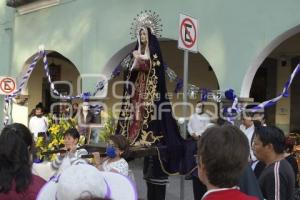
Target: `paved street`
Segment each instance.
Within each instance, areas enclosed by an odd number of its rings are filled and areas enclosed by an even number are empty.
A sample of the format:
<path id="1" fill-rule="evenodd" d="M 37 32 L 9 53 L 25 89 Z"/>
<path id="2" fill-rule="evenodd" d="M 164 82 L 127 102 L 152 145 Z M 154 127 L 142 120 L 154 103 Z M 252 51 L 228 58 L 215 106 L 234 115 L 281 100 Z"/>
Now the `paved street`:
<path id="1" fill-rule="evenodd" d="M 136 181 L 139 197 L 141 199 L 147 200 L 146 199 L 146 185 L 144 180 L 143 179 L 142 167 L 143 161 L 142 159 L 137 159 L 134 161 L 129 162 L 130 168 L 133 171 L 135 180 Z M 170 184 L 168 185 L 167 190 L 166 200 L 179 200 L 180 194 L 179 195 L 180 187 L 180 176 L 171 176 L 169 180 L 170 180 Z M 186 181 L 184 182 L 185 186 L 185 190 L 184 192 L 185 196 L 184 200 L 193 200 L 192 185 L 192 181 Z"/>

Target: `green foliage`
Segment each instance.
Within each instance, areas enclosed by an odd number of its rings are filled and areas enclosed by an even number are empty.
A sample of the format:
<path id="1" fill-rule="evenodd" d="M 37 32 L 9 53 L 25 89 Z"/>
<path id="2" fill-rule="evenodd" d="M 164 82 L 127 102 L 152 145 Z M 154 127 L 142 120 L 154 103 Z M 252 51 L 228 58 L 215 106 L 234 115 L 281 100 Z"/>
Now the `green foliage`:
<path id="1" fill-rule="evenodd" d="M 114 115 L 110 110 L 107 115 L 107 119 L 105 123 L 104 122 L 104 126 L 101 130 L 99 134 L 99 140 L 103 142 L 107 142 L 108 141 L 110 136 L 115 134 L 116 128 L 116 118 L 115 120 Z"/>

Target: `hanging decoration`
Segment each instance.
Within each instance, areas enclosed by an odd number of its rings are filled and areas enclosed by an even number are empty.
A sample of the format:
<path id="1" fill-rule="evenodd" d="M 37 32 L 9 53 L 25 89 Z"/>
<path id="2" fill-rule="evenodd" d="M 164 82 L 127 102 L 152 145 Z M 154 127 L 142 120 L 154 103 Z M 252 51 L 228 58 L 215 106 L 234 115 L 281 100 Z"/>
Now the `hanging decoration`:
<path id="1" fill-rule="evenodd" d="M 68 96 L 62 95 L 56 90 L 51 78 L 47 59 L 47 55 L 44 49 L 44 46 L 41 45 L 38 52 L 29 66 L 28 69 L 21 79 L 21 81 L 16 90 L 13 94 L 4 96 L 4 119 L 3 123 L 5 127 L 11 118 L 9 110 L 12 99 L 19 95 L 29 79 L 32 72 L 35 68 L 38 60 L 42 57 L 43 59 L 44 68 L 51 90 L 54 94 L 58 96 L 62 99 L 72 100 L 73 99 L 83 99 L 83 101 L 89 101 L 90 98 L 95 96 L 96 94 L 104 89 L 106 84 L 112 79 L 120 75 L 122 69 L 129 65 L 131 54 L 128 54 L 122 62 L 113 71 L 109 80 L 102 80 L 97 83 L 95 91 L 91 94 L 90 92 L 85 92 L 79 95 L 75 96 Z M 221 99 L 224 97 L 232 102 L 232 106 L 224 108 L 223 113 L 228 117 L 228 121 L 232 123 L 234 116 L 241 112 L 245 110 L 245 108 L 240 108 L 238 102 L 238 98 L 235 94 L 233 89 L 228 89 L 223 93 L 218 90 L 209 90 L 204 88 L 200 89 L 199 87 L 192 84 L 188 84 L 188 97 L 194 97 L 197 95 L 199 95 L 201 101 L 207 101 L 210 99 L 216 102 L 221 102 Z M 284 86 L 282 93 L 276 97 L 270 100 L 265 101 L 261 103 L 253 108 L 246 110 L 252 112 L 256 112 L 262 110 L 275 104 L 283 97 L 288 97 L 289 95 L 288 91 L 292 83 L 294 78 L 300 71 L 300 64 L 298 64 Z M 177 93 L 183 88 L 183 80 L 170 68 L 164 63 L 164 68 L 166 73 L 170 81 L 175 81 L 175 88 L 174 92 Z M 90 105 L 91 109 L 96 109 L 98 113 L 104 107 L 100 105 Z"/>
<path id="2" fill-rule="evenodd" d="M 28 69 L 25 74 L 22 78 L 20 83 L 17 88 L 17 89 L 14 93 L 10 95 L 7 95 L 3 98 L 5 99 L 4 106 L 4 111 L 3 109 L 4 115 L 4 119 L 3 124 L 5 127 L 8 123 L 11 117 L 9 111 L 9 105 L 11 104 L 11 100 L 21 93 L 22 90 L 26 84 L 32 72 L 36 66 L 38 59 L 42 56 L 44 47 L 43 46 L 39 46 L 39 50 L 32 62 L 29 66 Z"/>
<path id="3" fill-rule="evenodd" d="M 300 63 L 299 63 L 294 70 L 285 84 L 281 94 L 274 98 L 270 100 L 265 101 L 254 107 L 255 108 L 250 109 L 251 112 L 255 112 L 271 106 L 277 103 L 280 99 L 284 97 L 288 97 L 289 96 L 288 91 L 295 77 L 300 71 Z"/>
<path id="4" fill-rule="evenodd" d="M 286 82 L 282 91 L 278 96 L 270 100 L 265 101 L 250 109 L 247 109 L 248 112 L 257 112 L 262 110 L 268 107 L 275 105 L 281 98 L 289 96 L 288 91 L 295 77 L 300 71 L 300 63 L 299 63 L 294 70 L 287 81 Z M 246 110 L 246 108 L 242 108 L 238 107 L 238 97 L 235 95 L 233 90 L 232 89 L 228 89 L 230 90 L 225 91 L 225 97 L 229 100 L 233 100 L 232 106 L 228 108 L 224 108 L 223 112 L 229 116 L 230 116 L 227 120 L 232 123 L 233 123 L 233 120 L 236 115 L 236 114 L 241 113 L 241 112 Z"/>
<path id="5" fill-rule="evenodd" d="M 11 118 L 11 115 L 9 111 L 10 109 L 11 102 L 15 97 L 19 95 L 25 86 L 29 79 L 32 72 L 35 68 L 38 60 L 41 58 L 43 59 L 43 64 L 47 79 L 50 85 L 51 92 L 56 95 L 61 99 L 69 100 L 76 99 L 83 99 L 84 101 L 88 101 L 92 95 L 91 96 L 90 92 L 85 92 L 79 95 L 75 96 L 66 96 L 61 94 L 56 90 L 51 78 L 47 59 L 47 54 L 43 45 L 41 45 L 40 44 L 38 53 L 37 53 L 32 62 L 29 66 L 27 71 L 25 73 L 21 79 L 21 81 L 17 88 L 17 89 L 13 94 L 7 95 L 4 98 L 4 107 L 3 111 L 4 115 L 3 125 L 6 126 L 9 122 Z M 102 80 L 97 83 L 96 88 L 93 94 L 94 97 L 99 91 L 103 90 L 105 85 L 105 82 L 106 81 Z M 95 104 L 97 105 L 90 105 L 90 108 L 94 110 L 96 113 L 100 113 L 100 112 L 103 108 L 103 106 L 99 105 Z"/>

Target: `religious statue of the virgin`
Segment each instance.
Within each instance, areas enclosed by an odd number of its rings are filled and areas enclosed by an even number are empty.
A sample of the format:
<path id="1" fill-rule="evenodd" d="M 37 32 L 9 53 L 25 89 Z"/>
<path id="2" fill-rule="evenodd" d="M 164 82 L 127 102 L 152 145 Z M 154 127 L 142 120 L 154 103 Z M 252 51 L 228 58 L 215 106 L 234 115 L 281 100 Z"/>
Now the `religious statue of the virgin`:
<path id="1" fill-rule="evenodd" d="M 139 146 L 162 145 L 167 146 L 169 153 L 173 154 L 174 160 L 178 160 L 174 154 L 181 155 L 182 143 L 183 139 L 181 138 L 178 126 L 172 114 L 172 109 L 167 94 L 165 79 L 165 73 L 164 64 L 159 43 L 157 37 L 160 36 L 161 29 L 160 20 L 157 14 L 145 11 L 141 13 L 135 20 L 131 28 L 131 32 L 132 36 L 137 38 L 136 46 L 130 54 L 122 60 L 121 64 L 125 70 L 124 74 L 126 82 L 124 89 L 124 96 L 123 100 L 117 128 L 117 134 L 125 135 L 128 139 L 131 145 Z"/>
<path id="2" fill-rule="evenodd" d="M 180 135 L 179 129 L 175 120 L 172 114 L 172 108 L 167 95 L 164 64 L 159 43 L 157 38 L 160 34 L 161 29 L 160 20 L 157 14 L 150 11 L 146 11 L 141 13 L 135 18 L 131 28 L 131 33 L 132 37 L 137 39 L 136 45 L 133 51 L 120 62 L 125 70 L 124 75 L 126 83 L 124 87 L 122 105 L 117 127 L 116 134 L 121 134 L 127 137 L 131 145 L 136 146 L 153 146 L 158 148 L 158 155 L 146 156 L 144 160 L 144 178 L 147 183 L 148 191 L 147 195 L 149 199 L 161 199 L 156 195 L 160 195 L 164 199 L 166 183 L 168 182 L 168 175 L 179 171 L 180 166 L 183 153 L 183 140 Z"/>

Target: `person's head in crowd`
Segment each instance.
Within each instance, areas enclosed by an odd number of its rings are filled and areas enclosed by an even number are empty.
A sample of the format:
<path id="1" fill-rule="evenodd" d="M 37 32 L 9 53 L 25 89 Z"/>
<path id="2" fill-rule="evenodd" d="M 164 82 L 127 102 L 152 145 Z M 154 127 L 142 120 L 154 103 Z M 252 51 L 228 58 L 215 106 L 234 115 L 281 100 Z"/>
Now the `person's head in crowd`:
<path id="1" fill-rule="evenodd" d="M 33 146 L 33 139 L 31 134 L 28 128 L 22 124 L 16 123 L 5 126 L 1 132 L 0 139 L 0 193 L 5 193 L 9 192 L 12 188 L 13 183 L 15 183 L 16 192 L 19 193 L 23 192 L 27 189 L 31 182 L 32 178 L 32 171 L 31 173 L 32 161 L 31 150 Z"/>
<path id="2" fill-rule="evenodd" d="M 37 200 L 47 200 L 51 199 L 62 200 L 81 200 L 100 199 L 111 200 L 109 199 L 118 200 L 136 200 L 137 196 L 136 189 L 132 182 L 126 177 L 117 173 L 109 172 L 101 172 L 96 168 L 91 165 L 85 164 L 80 164 L 76 165 L 73 165 L 63 171 L 59 176 L 55 177 L 46 184 L 41 190 L 38 196 Z"/>
<path id="3" fill-rule="evenodd" d="M 255 134 L 253 143 L 252 148 L 256 157 L 260 160 L 264 162 L 268 165 L 268 164 L 272 163 L 275 157 L 284 153 L 285 147 L 285 138 L 284 134 L 282 130 L 275 126 L 262 126 L 260 127 L 255 129 Z"/>
<path id="4" fill-rule="evenodd" d="M 255 112 L 253 115 L 252 119 L 253 123 L 256 128 L 261 126 L 265 126 L 266 125 L 265 122 L 264 113 L 262 112 Z"/>
<path id="5" fill-rule="evenodd" d="M 109 137 L 109 143 L 106 150 L 107 156 L 109 156 L 111 158 L 119 157 L 120 158 L 126 156 L 127 150 L 128 152 L 129 144 L 129 143 L 126 137 L 122 135 L 118 134 L 117 134 Z"/>
<path id="6" fill-rule="evenodd" d="M 264 112 L 255 112 L 253 115 L 252 119 L 254 120 L 252 121 L 258 121 L 262 124 L 260 125 L 265 125 L 265 117 Z"/>
<path id="7" fill-rule="evenodd" d="M 252 126 L 253 125 L 253 121 L 252 120 L 253 114 L 250 112 L 243 112 L 241 116 L 242 118 L 242 124 L 246 127 L 244 128 L 248 128 Z"/>
<path id="8" fill-rule="evenodd" d="M 64 134 L 64 144 L 67 149 L 74 149 L 77 145 L 79 141 L 80 135 L 77 129 L 75 128 L 71 128 L 67 130 Z"/>
<path id="9" fill-rule="evenodd" d="M 64 115 L 64 117 L 68 117 L 68 116 L 70 112 L 70 105 L 66 104 L 62 103 L 64 104 L 62 104 L 59 106 L 59 110 L 61 115 Z"/>
<path id="10" fill-rule="evenodd" d="M 203 102 L 199 101 L 198 101 L 195 108 L 195 113 L 199 114 L 199 115 L 204 113 L 204 109 L 205 107 Z"/>
<path id="11" fill-rule="evenodd" d="M 294 148 L 295 140 L 294 142 L 291 138 L 287 137 L 286 136 L 285 143 L 285 152 L 288 153 L 292 153 Z"/>
<path id="12" fill-rule="evenodd" d="M 86 101 L 82 103 L 82 111 L 84 112 L 88 112 L 90 110 L 90 106 L 88 101 L 87 103 Z"/>
<path id="13" fill-rule="evenodd" d="M 35 110 L 35 116 L 40 117 L 42 117 L 44 113 L 44 109 L 42 103 L 40 103 L 36 105 Z"/>
<path id="14" fill-rule="evenodd" d="M 73 103 L 72 106 L 72 117 L 76 116 L 76 115 L 78 111 L 78 103 Z"/>
<path id="15" fill-rule="evenodd" d="M 198 169 L 199 179 L 209 188 L 215 187 L 220 188 L 229 188 L 237 185 L 240 177 L 245 167 L 246 167 L 249 155 L 249 148 L 248 141 L 244 133 L 234 126 L 230 125 L 224 125 L 222 126 L 215 126 L 207 129 L 203 134 L 198 143 L 197 157 L 198 159 Z"/>
<path id="16" fill-rule="evenodd" d="M 254 127 L 257 128 L 261 126 L 263 126 L 262 122 L 258 120 L 253 120 Z"/>

